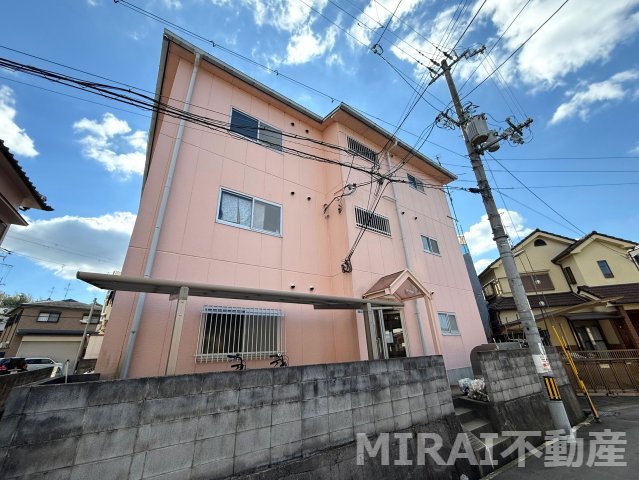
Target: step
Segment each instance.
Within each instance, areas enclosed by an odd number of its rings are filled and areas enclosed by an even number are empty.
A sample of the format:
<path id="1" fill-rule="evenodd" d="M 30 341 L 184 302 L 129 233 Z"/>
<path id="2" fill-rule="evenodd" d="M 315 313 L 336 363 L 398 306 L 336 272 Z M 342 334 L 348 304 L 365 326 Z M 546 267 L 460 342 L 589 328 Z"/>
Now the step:
<path id="1" fill-rule="evenodd" d="M 473 409 L 465 407 L 455 407 L 454 411 L 460 423 L 463 423 L 471 420 L 477 417 L 476 413 Z"/>
<path id="2" fill-rule="evenodd" d="M 461 422 L 462 429 L 467 432 L 470 432 L 477 436 L 478 436 L 482 433 L 488 433 L 492 431 L 491 423 L 483 419 L 473 418 L 473 419 L 465 422 Z"/>
<path id="3" fill-rule="evenodd" d="M 499 436 L 493 439 L 489 455 L 486 454 L 486 447 L 482 439 L 472 433 L 468 432 L 467 435 L 478 462 L 481 475 L 484 476 L 490 473 L 496 469 L 507 464 L 517 456 L 515 452 L 506 458 L 501 457 L 501 453 L 513 443 L 513 437 L 509 437 Z M 487 465 L 481 465 L 487 458 L 492 463 Z"/>

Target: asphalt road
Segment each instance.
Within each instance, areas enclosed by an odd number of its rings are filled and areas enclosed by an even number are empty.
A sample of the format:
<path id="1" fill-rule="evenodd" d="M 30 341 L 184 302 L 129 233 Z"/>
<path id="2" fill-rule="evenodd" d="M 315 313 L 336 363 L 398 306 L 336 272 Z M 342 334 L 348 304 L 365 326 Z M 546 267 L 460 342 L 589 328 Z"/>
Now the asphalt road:
<path id="1" fill-rule="evenodd" d="M 578 438 L 583 439 L 584 458 L 581 466 L 545 466 L 553 447 L 551 446 L 539 447 L 544 454 L 540 459 L 534 456 L 526 457 L 525 466 L 520 467 L 514 462 L 488 476 L 500 480 L 529 479 L 594 480 L 639 479 L 639 397 L 594 397 L 594 403 L 600 409 L 601 423 L 592 423 L 582 426 L 577 433 Z M 591 448 L 601 452 L 601 448 L 593 434 L 607 429 L 616 432 L 625 432 L 626 445 L 619 445 L 618 448 L 624 449 L 623 458 L 627 466 L 590 466 L 586 465 Z M 604 460 L 600 455 L 597 460 Z"/>

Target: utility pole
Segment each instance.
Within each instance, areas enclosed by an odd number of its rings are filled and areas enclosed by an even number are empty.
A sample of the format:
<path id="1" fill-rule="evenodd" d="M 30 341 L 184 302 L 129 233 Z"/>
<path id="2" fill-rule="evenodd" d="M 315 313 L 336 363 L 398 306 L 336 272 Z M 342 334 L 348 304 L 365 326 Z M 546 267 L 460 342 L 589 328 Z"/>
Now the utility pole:
<path id="1" fill-rule="evenodd" d="M 97 302 L 97 298 L 94 298 L 90 308 L 86 325 L 85 325 L 82 337 L 75 360 L 73 370 L 74 375 L 78 368 L 78 366 L 84 345 L 85 339 L 87 335 L 87 331 L 93 317 L 93 313 Z"/>
<path id="2" fill-rule="evenodd" d="M 520 125 L 515 125 L 507 119 L 510 127 L 501 134 L 487 129 L 484 115 L 471 116 L 463 108 L 446 59 L 445 57 L 440 66 L 447 82 L 458 121 L 453 120 L 444 112 L 443 116 L 461 129 L 478 186 L 476 193 L 480 193 L 488 216 L 492 231 L 516 306 L 523 329 L 542 387 L 542 391 L 548 391 L 548 382 L 556 386 L 550 365 L 547 359 L 540 334 L 516 265 L 507 234 L 493 197 L 480 156 L 487 150 L 494 151 L 499 148 L 498 141 L 510 137 L 517 142 L 521 142 L 521 130 L 531 124 L 533 119 L 528 119 Z M 556 428 L 571 435 L 571 426 L 563 402 L 547 395 L 548 406 Z M 454 64 L 463 57 L 473 56 L 479 52 L 466 51 L 463 55 L 453 60 Z M 437 75 L 431 83 L 441 76 Z"/>

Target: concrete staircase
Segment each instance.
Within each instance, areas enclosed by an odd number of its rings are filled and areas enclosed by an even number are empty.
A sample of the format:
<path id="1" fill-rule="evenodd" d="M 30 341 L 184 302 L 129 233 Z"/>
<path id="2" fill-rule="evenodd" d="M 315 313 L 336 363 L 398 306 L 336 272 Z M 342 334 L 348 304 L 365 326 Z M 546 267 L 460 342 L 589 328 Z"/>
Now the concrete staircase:
<path id="1" fill-rule="evenodd" d="M 513 438 L 500 435 L 498 429 L 494 428 L 490 420 L 488 409 L 490 407 L 484 402 L 473 400 L 460 394 L 458 395 L 453 395 L 453 403 L 455 411 L 463 430 L 469 439 L 471 445 L 475 454 L 481 475 L 484 476 L 507 463 L 516 458 L 516 453 L 510 454 L 505 458 L 501 455 L 504 450 L 513 443 Z M 498 437 L 493 440 L 492 448 L 488 450 L 480 434 L 497 433 Z M 487 463 L 485 466 L 480 463 Z"/>

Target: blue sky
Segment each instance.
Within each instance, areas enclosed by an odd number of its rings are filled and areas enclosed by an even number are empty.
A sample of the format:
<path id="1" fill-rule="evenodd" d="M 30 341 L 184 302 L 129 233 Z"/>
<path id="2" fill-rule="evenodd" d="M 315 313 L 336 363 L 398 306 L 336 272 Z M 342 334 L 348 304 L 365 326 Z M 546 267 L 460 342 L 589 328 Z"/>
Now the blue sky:
<path id="1" fill-rule="evenodd" d="M 494 157 L 542 199 L 536 198 L 490 157 L 493 185 L 503 189 L 495 195 L 515 242 L 536 227 L 576 238 L 592 230 L 639 241 L 639 210 L 635 207 L 639 182 L 639 132 L 636 113 L 639 101 L 639 0 L 621 1 L 571 0 L 486 81 L 466 98 L 489 116 L 489 123 L 498 129 L 506 128 L 505 118 L 535 120 L 523 146 L 504 143 Z M 556 0 L 466 1 L 394 0 L 130 0 L 132 4 L 182 26 L 222 46 L 312 87 L 305 88 L 218 48 L 178 32 L 193 43 L 323 116 L 341 100 L 384 121 L 373 119 L 391 132 L 402 120 L 404 110 L 413 94 L 411 87 L 424 78 L 424 65 L 442 58 L 441 51 L 451 49 L 463 34 L 455 51 L 487 45 L 490 52 L 458 63 L 454 76 L 463 97 L 515 51 L 564 2 Z M 27 211 L 30 227 L 12 227 L 3 245 L 11 253 L 0 256 L 0 288 L 10 293 L 24 291 L 41 298 L 74 298 L 87 301 L 102 294 L 73 279 L 77 269 L 105 272 L 120 270 L 138 205 L 149 118 L 146 112 L 22 74 L 0 69 L 0 135 L 55 211 Z M 63 67 L 69 66 L 150 91 L 155 88 L 164 25 L 111 0 L 25 1 L 3 3 L 3 27 L 0 33 L 0 57 L 86 78 L 92 77 Z M 479 269 L 496 256 L 479 196 L 460 190 L 452 190 L 455 209 Z M 453 187 L 473 186 L 473 179 L 459 131 L 435 128 L 420 150 L 459 175 Z M 412 146 L 450 100 L 444 79 L 433 84 L 405 121 L 398 135 Z M 327 93 L 332 99 L 315 93 L 312 88 Z M 370 51 L 378 43 L 381 56 Z M 26 57 L 15 49 L 41 58 Z"/>

